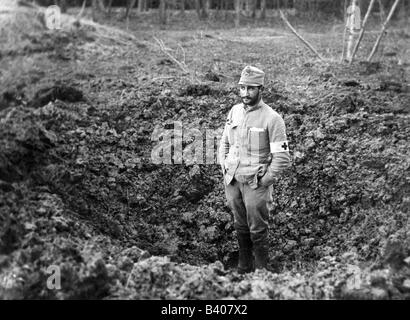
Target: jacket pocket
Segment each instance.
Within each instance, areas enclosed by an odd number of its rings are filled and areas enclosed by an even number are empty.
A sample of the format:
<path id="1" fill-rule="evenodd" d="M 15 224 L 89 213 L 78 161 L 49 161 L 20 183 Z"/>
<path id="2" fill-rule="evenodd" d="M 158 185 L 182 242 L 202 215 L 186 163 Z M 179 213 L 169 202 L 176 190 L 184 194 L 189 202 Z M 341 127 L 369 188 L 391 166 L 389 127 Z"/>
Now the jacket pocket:
<path id="1" fill-rule="evenodd" d="M 228 139 L 229 143 L 231 146 L 235 144 L 237 142 L 238 136 L 238 128 L 239 123 L 238 122 L 234 122 L 229 126 Z"/>
<path id="2" fill-rule="evenodd" d="M 263 128 L 253 127 L 249 127 L 248 130 L 248 150 L 251 151 L 258 152 L 262 151 L 266 149 L 269 149 L 268 136 L 267 130 Z"/>

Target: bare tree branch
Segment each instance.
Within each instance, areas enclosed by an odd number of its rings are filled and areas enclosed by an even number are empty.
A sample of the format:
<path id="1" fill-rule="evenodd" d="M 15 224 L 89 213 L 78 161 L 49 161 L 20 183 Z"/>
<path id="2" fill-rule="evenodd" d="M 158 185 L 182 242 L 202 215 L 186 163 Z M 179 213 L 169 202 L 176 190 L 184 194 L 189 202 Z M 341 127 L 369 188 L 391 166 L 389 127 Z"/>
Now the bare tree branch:
<path id="1" fill-rule="evenodd" d="M 156 42 L 157 42 L 159 46 L 161 51 L 169 57 L 174 63 L 180 67 L 183 72 L 189 74 L 189 72 L 188 68 L 185 63 L 186 62 L 181 62 L 177 60 L 174 56 L 169 53 L 165 47 L 163 41 L 155 37 L 153 37 Z"/>
<path id="2" fill-rule="evenodd" d="M 186 64 L 186 53 L 183 47 L 179 44 L 178 43 L 178 47 L 181 49 L 183 56 L 183 63 Z"/>
<path id="3" fill-rule="evenodd" d="M 297 33 L 297 32 L 292 26 L 286 18 L 282 11 L 280 10 L 279 9 L 280 15 L 282 19 L 292 32 L 293 33 L 312 51 L 319 59 L 323 61 L 323 59 L 318 52 L 314 49 L 312 45 L 305 40 L 302 36 Z"/>
<path id="4" fill-rule="evenodd" d="M 344 29 L 342 41 L 342 52 L 340 62 L 344 62 L 343 61 L 345 54 L 345 43 L 347 28 L 347 23 L 346 19 L 347 15 L 346 16 L 347 4 L 347 0 L 344 0 Z"/>
<path id="5" fill-rule="evenodd" d="M 79 23 L 85 8 L 86 2 L 86 0 L 84 0 L 80 11 L 78 15 L 76 17 L 76 22 Z"/>
<path id="6" fill-rule="evenodd" d="M 371 52 L 367 60 L 369 63 L 376 52 L 381 40 L 386 28 L 386 27 L 390 20 L 400 0 L 396 0 L 393 5 L 388 16 L 386 20 L 383 24 L 382 29 Z"/>
<path id="7" fill-rule="evenodd" d="M 363 37 L 365 29 L 366 24 L 371 11 L 373 7 L 374 3 L 375 0 L 371 0 L 369 6 L 362 24 L 361 31 L 354 48 L 353 51 L 352 55 L 349 62 L 349 65 L 352 64 L 355 55 L 359 47 L 359 45 Z"/>

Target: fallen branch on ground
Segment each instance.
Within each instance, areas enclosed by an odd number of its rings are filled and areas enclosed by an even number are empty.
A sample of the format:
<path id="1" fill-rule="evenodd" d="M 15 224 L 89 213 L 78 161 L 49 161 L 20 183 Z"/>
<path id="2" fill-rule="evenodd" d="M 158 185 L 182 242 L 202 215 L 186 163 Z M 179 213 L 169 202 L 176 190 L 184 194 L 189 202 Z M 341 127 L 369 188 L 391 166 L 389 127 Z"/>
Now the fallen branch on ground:
<path id="1" fill-rule="evenodd" d="M 354 48 L 353 51 L 352 55 L 349 62 L 349 65 L 352 64 L 355 55 L 358 49 L 360 43 L 363 37 L 365 29 L 366 24 L 374 3 L 374 0 L 371 0 L 367 11 L 364 19 L 362 25 L 361 31 Z"/>
<path id="2" fill-rule="evenodd" d="M 84 0 L 80 11 L 76 18 L 75 24 L 76 23 L 80 24 L 80 21 L 81 19 L 85 8 L 86 0 Z"/>
<path id="3" fill-rule="evenodd" d="M 293 33 L 312 51 L 319 59 L 323 61 L 323 59 L 318 52 L 314 49 L 312 45 L 305 40 L 302 36 L 297 33 L 297 32 L 292 26 L 286 18 L 281 10 L 279 10 L 280 14 L 280 15 L 282 19 L 292 32 Z"/>
<path id="4" fill-rule="evenodd" d="M 171 79 L 175 79 L 177 77 L 173 76 L 162 76 L 158 77 L 152 78 L 152 81 L 163 80 Z"/>
<path id="5" fill-rule="evenodd" d="M 141 46 L 153 49 L 154 46 L 151 42 L 138 39 L 130 33 L 123 31 L 114 27 L 106 26 L 99 24 L 89 20 L 81 20 L 81 25 L 95 28 L 95 31 L 98 37 L 104 38 L 121 44 L 128 45 L 133 45 L 137 44 Z"/>
<path id="6" fill-rule="evenodd" d="M 215 35 L 205 34 L 204 37 L 212 39 L 214 39 L 225 42 L 244 43 L 243 42 L 243 41 L 231 39 L 225 39 L 221 37 Z"/>
<path id="7" fill-rule="evenodd" d="M 371 52 L 367 60 L 369 63 L 376 52 L 379 45 L 382 37 L 385 31 L 386 27 L 390 20 L 400 0 L 396 0 L 393 5 L 388 16 L 386 20 L 383 24 L 382 29 Z"/>
<path id="8" fill-rule="evenodd" d="M 342 42 L 343 44 L 342 52 L 340 62 L 343 62 L 345 54 L 345 41 L 346 37 L 347 27 L 345 26 L 343 34 Z"/>
<path id="9" fill-rule="evenodd" d="M 186 66 L 186 53 L 182 46 L 179 44 L 178 43 L 178 47 L 181 49 L 183 56 L 183 62 Z"/>
<path id="10" fill-rule="evenodd" d="M 346 20 L 346 12 L 347 0 L 344 0 L 344 29 L 342 41 L 342 52 L 340 62 L 342 63 L 344 59 L 345 51 L 345 42 L 347 29 Z"/>
<path id="11" fill-rule="evenodd" d="M 33 8 L 38 9 L 39 7 L 36 3 L 28 2 L 23 0 L 19 0 L 18 2 L 17 0 L 17 5 L 25 7 Z"/>
<path id="12" fill-rule="evenodd" d="M 167 53 L 167 49 L 164 44 L 163 41 L 155 37 L 153 37 L 156 42 L 157 42 L 159 46 L 161 51 L 169 57 L 174 63 L 180 67 L 183 72 L 188 74 L 190 73 L 186 64 L 185 65 L 185 61 L 183 62 L 178 61 L 175 57 L 168 52 Z"/>

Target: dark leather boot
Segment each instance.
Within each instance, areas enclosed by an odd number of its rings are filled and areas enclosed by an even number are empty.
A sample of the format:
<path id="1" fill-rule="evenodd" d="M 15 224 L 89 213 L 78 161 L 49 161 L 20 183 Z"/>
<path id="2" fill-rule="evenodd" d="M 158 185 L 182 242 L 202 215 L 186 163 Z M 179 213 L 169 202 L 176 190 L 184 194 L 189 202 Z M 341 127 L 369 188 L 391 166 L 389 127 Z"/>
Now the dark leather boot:
<path id="1" fill-rule="evenodd" d="M 268 270 L 268 247 L 266 243 L 260 242 L 253 245 L 255 257 L 255 269 L 264 269 Z"/>
<path id="2" fill-rule="evenodd" d="M 269 232 L 266 231 L 259 233 L 254 233 L 251 238 L 253 243 L 253 247 L 255 258 L 255 269 L 264 269 L 268 270 L 268 233 Z"/>
<path id="3" fill-rule="evenodd" d="M 248 273 L 252 271 L 253 267 L 252 244 L 252 242 L 249 233 L 237 233 L 238 242 L 239 246 L 239 252 L 238 273 L 241 274 Z"/>

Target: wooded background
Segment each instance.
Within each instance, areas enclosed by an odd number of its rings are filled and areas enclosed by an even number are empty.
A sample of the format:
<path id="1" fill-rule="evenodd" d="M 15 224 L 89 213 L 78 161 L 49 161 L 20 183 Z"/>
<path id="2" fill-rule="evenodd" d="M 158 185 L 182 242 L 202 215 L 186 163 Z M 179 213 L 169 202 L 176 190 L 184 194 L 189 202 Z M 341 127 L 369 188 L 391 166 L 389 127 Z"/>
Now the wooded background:
<path id="1" fill-rule="evenodd" d="M 263 19 L 266 17 L 266 10 L 277 9 L 294 9 L 293 13 L 299 15 L 308 15 L 321 13 L 339 18 L 343 18 L 344 11 L 345 7 L 349 5 L 350 0 L 86 0 L 85 5 L 94 7 L 103 10 L 111 11 L 111 7 L 125 7 L 127 17 L 131 8 L 137 8 L 136 12 L 139 13 L 153 9 L 159 9 L 160 15 L 167 10 L 179 10 L 183 12 L 186 10 L 196 10 L 198 15 L 202 19 L 207 19 L 213 10 L 235 10 L 239 13 L 248 17 Z M 38 4 L 48 6 L 46 5 L 58 4 L 64 12 L 68 7 L 75 6 L 81 6 L 84 0 L 37 0 Z M 390 8 L 395 0 L 378 0 L 374 9 L 375 13 L 382 15 Z M 408 16 L 410 12 L 410 1 L 406 0 L 402 0 L 400 6 L 399 10 L 397 10 L 394 18 L 400 18 Z M 363 13 L 369 4 L 370 0 L 358 0 Z"/>

